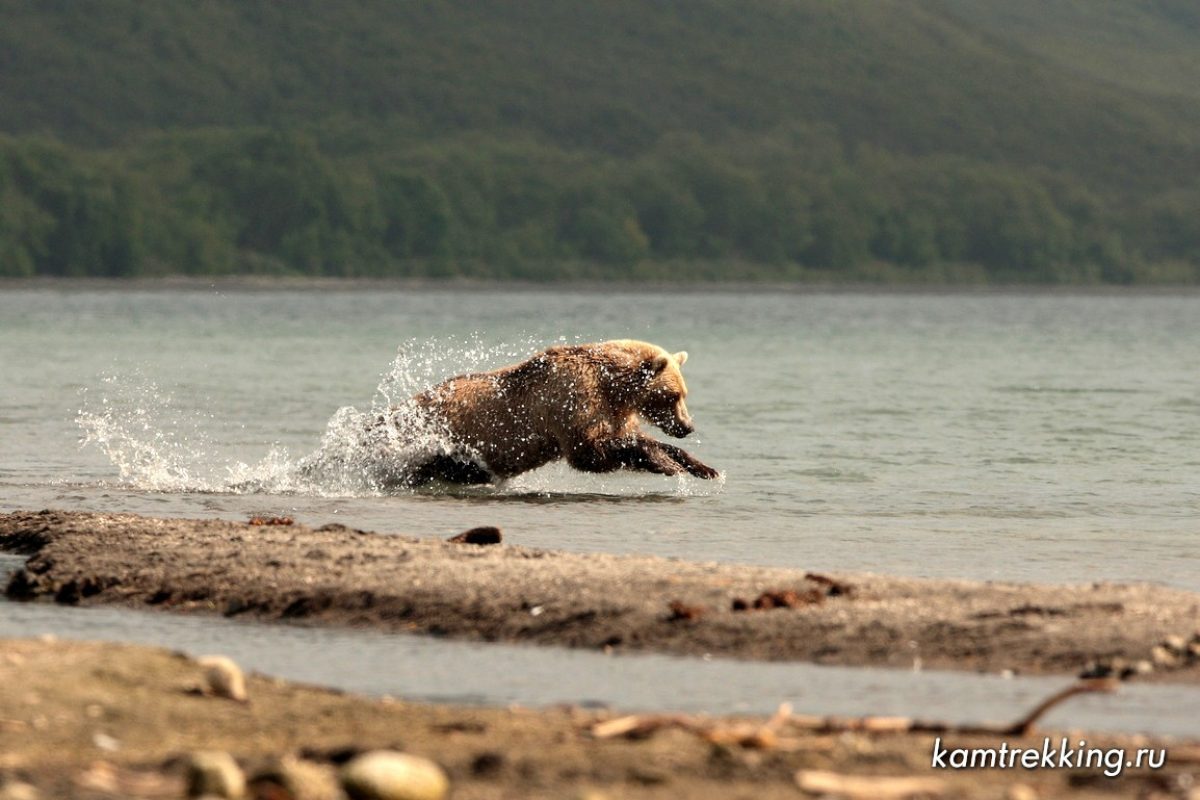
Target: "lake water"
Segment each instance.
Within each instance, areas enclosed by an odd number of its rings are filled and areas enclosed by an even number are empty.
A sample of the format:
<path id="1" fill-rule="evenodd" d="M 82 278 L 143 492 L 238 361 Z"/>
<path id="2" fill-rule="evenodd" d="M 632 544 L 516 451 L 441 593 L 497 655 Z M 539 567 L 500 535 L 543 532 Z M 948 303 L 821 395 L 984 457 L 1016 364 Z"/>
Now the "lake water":
<path id="1" fill-rule="evenodd" d="M 1034 581 L 1148 580 L 1200 591 L 1200 371 L 1199 294 L 934 294 L 448 290 L 149 291 L 9 289 L 0 294 L 0 511 L 54 507 L 232 519 L 263 512 L 438 537 L 483 523 L 502 526 L 507 541 L 524 545 L 898 574 Z M 135 641 L 231 655 L 252 669 L 355 690 L 461 702 L 508 703 L 600 702 L 625 708 L 768 712 L 787 699 L 802 713 L 900 713 L 969 721 L 1011 718 L 1064 680 L 850 669 L 646 656 L 607 658 L 600 654 L 239 623 L 127 611 L 0 603 L 0 637 L 40 634 Z M 384 494 L 344 473 L 299 477 L 296 465 L 312 453 L 344 450 L 356 416 L 455 373 L 512 363 L 551 343 L 637 337 L 691 353 L 685 369 L 698 431 L 682 444 L 725 473 L 715 482 L 624 474 L 592 477 L 554 466 L 495 488 Z M 1133 685 L 1112 696 L 1082 698 L 1052 713 L 1050 725 L 1194 734 L 1197 689 Z M 487 678 L 469 666 L 487 657 Z M 20 560 L 0 556 L 0 573 Z"/>
<path id="2" fill-rule="evenodd" d="M 698 559 L 916 575 L 1033 581 L 1145 580 L 1200 590 L 1200 295 L 1193 293 L 896 294 L 777 291 L 391 290 L 288 291 L 0 289 L 0 509 L 71 508 L 234 518 L 257 512 L 286 513 L 311 524 L 335 521 L 370 529 L 442 536 L 482 523 L 501 526 L 508 542 L 551 548 L 651 553 Z M 294 467 L 303 456 L 346 439 L 339 425 L 360 412 L 453 374 L 515 362 L 551 343 L 628 337 L 691 353 L 685 370 L 698 431 L 682 444 L 725 474 L 715 482 L 624 474 L 591 477 L 556 466 L 486 490 L 382 494 L 344 479 L 297 482 Z"/>

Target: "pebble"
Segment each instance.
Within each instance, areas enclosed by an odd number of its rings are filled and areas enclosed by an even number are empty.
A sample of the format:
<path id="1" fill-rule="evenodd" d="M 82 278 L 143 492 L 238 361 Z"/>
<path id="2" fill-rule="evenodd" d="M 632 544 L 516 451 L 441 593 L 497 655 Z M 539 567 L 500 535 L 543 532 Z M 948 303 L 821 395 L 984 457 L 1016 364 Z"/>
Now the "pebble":
<path id="1" fill-rule="evenodd" d="M 236 800 L 245 796 L 246 784 L 243 772 L 230 754 L 222 751 L 202 751 L 191 754 L 186 772 L 187 798 L 197 798 L 207 796 Z"/>
<path id="2" fill-rule="evenodd" d="M 1011 787 L 1006 794 L 1006 800 L 1039 800 L 1039 794 L 1031 787 L 1024 784 L 1018 784 Z"/>
<path id="3" fill-rule="evenodd" d="M 1124 661 L 1121 659 L 1115 659 L 1111 661 L 1095 661 L 1088 664 L 1078 677 L 1083 679 L 1106 678 L 1110 677 L 1114 675 L 1119 675 L 1124 666 Z"/>
<path id="4" fill-rule="evenodd" d="M 75 776 L 74 781 L 75 785 L 86 790 L 107 794 L 115 794 L 119 793 L 118 770 L 114 765 L 105 761 L 95 761 Z"/>
<path id="5" fill-rule="evenodd" d="M 99 749 L 109 752 L 115 752 L 121 749 L 121 742 L 117 739 L 107 734 L 98 732 L 93 735 L 93 744 Z"/>
<path id="6" fill-rule="evenodd" d="M 448 539 L 452 543 L 479 545 L 483 546 L 500 544 L 503 538 L 501 530 L 493 526 L 482 526 L 470 529 Z"/>
<path id="7" fill-rule="evenodd" d="M 1177 665 L 1177 657 L 1168 648 L 1161 645 L 1157 645 L 1151 649 L 1151 659 L 1155 666 L 1162 667 L 1172 667 Z"/>
<path id="8" fill-rule="evenodd" d="M 39 796 L 38 791 L 32 785 L 18 781 L 13 781 L 0 785 L 0 800 L 38 800 Z"/>
<path id="9" fill-rule="evenodd" d="M 244 674 L 238 665 L 228 657 L 217 655 L 211 655 L 200 658 L 198 663 L 204 670 L 205 679 L 209 692 L 216 696 L 246 703 L 247 697 Z"/>
<path id="10" fill-rule="evenodd" d="M 1176 635 L 1170 635 L 1163 640 L 1162 645 L 1174 654 L 1183 654 L 1187 648 L 1187 643 L 1184 637 Z"/>
<path id="11" fill-rule="evenodd" d="M 448 779 L 443 770 L 435 763 L 419 756 L 389 751 L 372 751 L 354 758 L 343 767 L 341 774 L 342 787 L 352 800 L 442 800 L 447 794 L 449 787 Z"/>
<path id="12" fill-rule="evenodd" d="M 290 800 L 343 800 L 344 797 L 340 789 L 336 771 L 331 766 L 289 756 L 285 756 L 269 768 L 261 771 L 249 782 L 254 796 L 273 796 L 262 791 L 265 786 L 278 786 Z"/>

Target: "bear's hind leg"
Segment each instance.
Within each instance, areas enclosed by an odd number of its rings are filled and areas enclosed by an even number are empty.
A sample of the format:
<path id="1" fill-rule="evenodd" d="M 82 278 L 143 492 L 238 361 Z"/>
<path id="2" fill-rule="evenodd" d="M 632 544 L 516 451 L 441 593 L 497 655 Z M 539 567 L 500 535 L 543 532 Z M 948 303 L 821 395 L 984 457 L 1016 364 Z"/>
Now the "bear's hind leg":
<path id="1" fill-rule="evenodd" d="M 493 479 L 492 473 L 472 461 L 442 454 L 436 456 L 415 468 L 408 477 L 406 484 L 411 487 L 422 486 L 435 481 L 461 485 L 471 485 L 490 484 Z"/>

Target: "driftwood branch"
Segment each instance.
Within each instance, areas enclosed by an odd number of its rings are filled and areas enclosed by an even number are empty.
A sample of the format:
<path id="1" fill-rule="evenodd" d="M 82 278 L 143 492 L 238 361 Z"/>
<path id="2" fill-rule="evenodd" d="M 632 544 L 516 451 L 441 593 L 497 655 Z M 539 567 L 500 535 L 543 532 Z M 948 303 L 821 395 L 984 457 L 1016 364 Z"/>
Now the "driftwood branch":
<path id="1" fill-rule="evenodd" d="M 676 728 L 691 732 L 708 741 L 719 744 L 733 745 L 749 748 L 772 748 L 778 746 L 779 742 L 776 732 L 786 722 L 791 719 L 791 705 L 784 703 L 770 719 L 761 724 L 749 723 L 718 724 L 702 718 L 683 715 L 630 715 L 594 724 L 590 730 L 593 737 L 600 739 L 621 737 L 634 739 L 647 737 L 661 729 Z"/>
<path id="2" fill-rule="evenodd" d="M 708 741 L 747 748 L 801 749 L 801 740 L 782 737 L 778 733 L 786 726 L 793 730 L 815 733 L 865 732 L 872 733 L 938 733 L 999 735 L 1004 736 L 1027 735 L 1033 731 L 1035 725 L 1050 709 L 1079 694 L 1114 691 L 1120 684 L 1114 679 L 1088 679 L 1076 683 L 1049 696 L 1012 724 L 976 724 L 962 725 L 945 722 L 919 720 L 903 717 L 870 716 L 857 718 L 793 715 L 790 704 L 782 704 L 774 715 L 764 723 L 724 723 L 687 715 L 631 715 L 596 723 L 589 728 L 593 737 L 601 739 L 620 737 L 645 738 L 664 728 L 676 728 L 691 732 Z"/>
<path id="3" fill-rule="evenodd" d="M 818 770 L 801 770 L 795 774 L 796 783 L 802 791 L 817 795 L 830 795 L 853 800 L 904 800 L 917 797 L 927 798 L 940 797 L 946 793 L 946 783 L 939 778 L 923 777 L 855 776 Z"/>
<path id="4" fill-rule="evenodd" d="M 1119 686 L 1118 680 L 1111 678 L 1099 678 L 1082 680 L 1052 695 L 1035 707 L 1024 717 L 1014 723 L 1005 733 L 1015 735 L 1027 735 L 1031 733 L 1035 723 L 1053 707 L 1069 698 L 1079 694 L 1103 692 L 1108 693 L 1116 691 Z"/>

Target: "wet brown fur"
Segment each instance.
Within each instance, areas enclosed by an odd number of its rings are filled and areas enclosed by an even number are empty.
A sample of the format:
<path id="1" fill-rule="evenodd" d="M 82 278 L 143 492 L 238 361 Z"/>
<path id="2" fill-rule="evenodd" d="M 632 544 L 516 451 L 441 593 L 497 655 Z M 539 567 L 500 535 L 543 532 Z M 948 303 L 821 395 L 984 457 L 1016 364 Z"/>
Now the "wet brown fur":
<path id="1" fill-rule="evenodd" d="M 490 477 L 509 478 L 563 457 L 577 470 L 604 472 L 625 468 L 670 475 L 686 472 L 701 478 L 715 478 L 718 473 L 681 449 L 652 439 L 638 429 L 641 418 L 680 438 L 693 430 L 684 400 L 687 390 L 680 367 L 688 354 L 672 354 L 652 344 L 627 339 L 600 343 L 551 347 L 521 363 L 491 371 L 453 377 L 417 396 L 414 401 L 448 430 L 452 439 L 464 448 L 466 459 L 481 459 Z M 417 468 L 415 483 L 436 479 L 465 483 L 485 482 L 484 476 L 458 459 L 441 457 L 442 462 Z"/>

